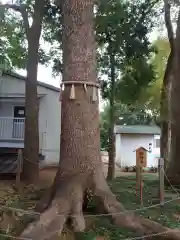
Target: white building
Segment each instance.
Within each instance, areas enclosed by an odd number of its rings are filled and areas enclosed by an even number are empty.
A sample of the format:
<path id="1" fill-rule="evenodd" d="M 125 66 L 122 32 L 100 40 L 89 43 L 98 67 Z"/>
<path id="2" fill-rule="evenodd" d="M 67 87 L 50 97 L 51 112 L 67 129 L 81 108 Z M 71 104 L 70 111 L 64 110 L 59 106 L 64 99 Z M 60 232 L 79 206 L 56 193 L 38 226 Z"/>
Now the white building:
<path id="1" fill-rule="evenodd" d="M 25 84 L 26 78 L 14 73 L 3 73 L 0 77 L 0 149 L 8 148 L 11 149 L 24 148 L 24 134 L 25 112 Z M 40 82 L 38 82 L 38 87 L 37 87 L 39 103 L 39 145 L 40 147 L 39 152 L 45 156 L 45 163 L 56 163 L 59 161 L 60 141 L 60 115 L 61 113 L 60 108 L 59 93 L 59 89 L 53 86 Z"/>
<path id="2" fill-rule="evenodd" d="M 116 142 L 116 162 L 123 167 L 124 166 L 132 166 L 136 165 L 136 154 L 135 150 L 140 147 L 142 147 L 148 150 L 147 155 L 147 167 L 156 166 L 158 165 L 158 160 L 156 159 L 160 157 L 160 128 L 157 126 L 129 125 L 117 126 L 119 125 L 115 126 Z"/>

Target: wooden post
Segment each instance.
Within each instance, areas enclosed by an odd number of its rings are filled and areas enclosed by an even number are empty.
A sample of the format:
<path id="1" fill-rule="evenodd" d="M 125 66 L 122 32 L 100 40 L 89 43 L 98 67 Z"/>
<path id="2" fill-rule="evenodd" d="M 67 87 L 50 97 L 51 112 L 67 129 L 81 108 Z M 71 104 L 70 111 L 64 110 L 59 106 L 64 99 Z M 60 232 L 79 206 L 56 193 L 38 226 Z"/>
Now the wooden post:
<path id="1" fill-rule="evenodd" d="M 139 192 L 140 196 L 140 200 L 142 206 L 143 204 L 143 181 L 142 172 L 143 170 L 141 166 L 137 166 L 136 169 L 136 195 L 137 197 Z"/>
<path id="2" fill-rule="evenodd" d="M 16 176 L 16 186 L 19 191 L 20 189 L 20 184 L 21 178 L 20 180 L 21 172 L 22 168 L 21 170 L 22 164 L 22 151 L 20 148 L 18 151 L 17 163 Z"/>
<path id="3" fill-rule="evenodd" d="M 141 174 L 141 168 L 138 164 L 136 167 L 136 194 L 138 197 L 138 193 L 140 188 Z"/>
<path id="4" fill-rule="evenodd" d="M 164 206 L 164 160 L 163 158 L 159 158 L 158 161 L 159 177 L 159 191 L 160 205 L 163 206 Z"/>
<path id="5" fill-rule="evenodd" d="M 140 171 L 140 200 L 142 206 L 143 204 L 143 181 L 142 172 L 143 170 L 141 166 Z"/>

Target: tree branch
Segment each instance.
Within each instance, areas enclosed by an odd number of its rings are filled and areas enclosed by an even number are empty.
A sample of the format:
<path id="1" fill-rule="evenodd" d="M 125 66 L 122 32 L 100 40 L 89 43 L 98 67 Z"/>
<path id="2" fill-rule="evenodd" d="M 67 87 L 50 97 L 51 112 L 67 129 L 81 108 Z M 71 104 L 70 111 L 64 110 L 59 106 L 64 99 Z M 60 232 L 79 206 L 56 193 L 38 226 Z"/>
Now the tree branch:
<path id="1" fill-rule="evenodd" d="M 169 41 L 171 49 L 172 52 L 174 48 L 174 34 L 172 25 L 171 18 L 170 8 L 171 8 L 170 4 L 168 0 L 164 0 L 164 7 L 165 15 L 164 13 L 165 23 L 166 27 Z"/>
<path id="2" fill-rule="evenodd" d="M 149 14 L 152 10 L 152 9 L 155 5 L 156 4 L 158 3 L 158 0 L 156 0 L 152 2 L 148 5 L 147 9 L 143 9 L 140 16 L 139 20 L 139 24 L 140 23 L 144 22 L 145 18 L 145 16 Z"/>
<path id="3" fill-rule="evenodd" d="M 22 4 L 23 5 L 11 4 L 2 4 L 4 5 L 0 5 L 1 8 L 8 9 L 13 9 L 13 10 L 18 12 L 21 13 L 23 20 L 24 25 L 27 38 L 28 40 L 29 35 L 29 31 L 30 27 L 29 24 L 28 15 L 26 7 L 26 5 Z"/>
<path id="4" fill-rule="evenodd" d="M 180 5 L 180 0 L 174 0 L 174 3 L 178 5 Z"/>

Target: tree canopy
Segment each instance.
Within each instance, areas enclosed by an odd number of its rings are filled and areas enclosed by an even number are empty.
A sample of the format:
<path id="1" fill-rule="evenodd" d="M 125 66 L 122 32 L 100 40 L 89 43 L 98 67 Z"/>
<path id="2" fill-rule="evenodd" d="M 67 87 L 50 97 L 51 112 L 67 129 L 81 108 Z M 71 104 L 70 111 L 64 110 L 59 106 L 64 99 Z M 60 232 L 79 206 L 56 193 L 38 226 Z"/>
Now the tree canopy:
<path id="1" fill-rule="evenodd" d="M 151 49 L 148 37 L 149 30 L 152 26 L 152 22 L 151 17 L 153 17 L 155 12 L 155 4 L 159 1 L 155 0 L 148 1 L 146 0 L 141 1 L 137 0 L 134 4 L 132 1 L 125 1 L 113 0 L 111 1 L 101 1 L 96 7 L 96 34 L 99 53 L 99 59 L 101 63 L 99 70 L 102 74 L 107 73 L 108 66 L 107 51 L 113 48 L 113 53 L 116 49 L 116 68 L 120 67 L 123 81 L 120 86 L 122 90 L 119 94 L 123 95 L 123 86 L 127 92 L 125 80 L 135 88 L 134 78 L 140 73 L 132 71 L 131 67 L 136 68 L 143 62 L 147 63 L 146 59 Z M 41 40 L 41 44 L 39 52 L 39 62 L 43 64 L 51 62 L 53 63 L 53 69 L 55 74 L 59 74 L 62 68 L 62 48 L 61 44 L 62 40 L 62 11 L 60 7 L 55 5 L 52 1 L 46 0 L 45 9 L 45 14 L 43 22 L 43 27 Z M 0 33 L 1 47 L 2 48 L 1 55 L 10 60 L 12 66 L 20 68 L 25 68 L 27 57 L 27 44 L 23 27 L 23 23 L 21 17 L 17 14 L 8 9 L 8 14 L 4 14 L 1 8 L 1 26 L 3 26 Z M 21 3 L 28 5 L 29 19 L 31 17 L 34 1 L 22 0 Z M 149 69 L 150 76 L 143 83 L 150 81 L 151 75 L 151 66 L 148 64 L 144 66 Z M 48 43 L 50 46 L 48 50 L 43 47 L 44 43 Z M 108 45 L 110 40 L 112 44 L 109 49 Z M 137 58 L 142 57 L 137 64 Z M 117 75 L 118 79 L 120 75 L 118 71 Z M 109 39 L 108 34 L 112 37 Z M 136 94 L 134 90 L 134 98 Z"/>
<path id="2" fill-rule="evenodd" d="M 8 4 L 2 5 L 1 3 L 0 8 L 0 24 L 1 28 L 0 33 L 0 47 L 1 51 L 0 55 L 1 67 L 4 68 L 19 68 L 25 69 L 26 67 L 27 59 L 28 45 L 25 31 L 24 24 L 21 14 L 15 9 L 17 8 L 8 7 L 12 4 Z M 50 59 L 50 54 L 49 49 L 47 50 L 44 46 L 45 40 L 41 36 L 39 52 L 39 64 L 45 64 L 49 63 Z M 19 6 L 19 4 L 23 4 L 23 5 L 27 6 L 28 16 L 30 23 L 33 15 L 33 8 L 36 1 L 23 0 L 19 1 L 17 0 L 12 2 L 14 6 Z M 47 14 L 48 10 L 46 9 L 51 7 L 50 2 L 51 1 L 47 0 L 44 7 Z M 46 21 L 46 14 L 43 21 L 43 25 L 45 25 Z"/>
<path id="3" fill-rule="evenodd" d="M 153 18 L 156 14 L 156 10 L 155 7 L 158 1 L 138 1 L 134 2 L 130 1 L 122 1 L 115 0 L 111 1 L 105 2 L 104 1 L 99 4 L 96 17 L 96 28 L 97 42 L 99 45 L 98 58 L 99 76 L 106 75 L 107 77 L 103 84 L 103 98 L 109 98 L 110 82 L 110 55 L 114 56 L 115 60 L 114 64 L 116 73 L 116 95 L 118 99 L 128 104 L 137 100 L 141 91 L 153 80 L 154 76 L 153 66 L 149 61 L 150 54 L 154 51 L 149 40 L 148 34 L 152 30 L 153 24 Z"/>
<path id="4" fill-rule="evenodd" d="M 148 109 L 155 110 L 159 111 L 160 107 L 160 99 L 161 89 L 163 81 L 166 66 L 170 51 L 170 48 L 169 43 L 167 39 L 162 37 L 160 37 L 152 43 L 155 50 L 155 52 L 152 56 L 150 60 L 152 65 L 153 65 L 155 73 L 155 80 L 151 83 L 148 86 L 145 90 L 140 96 L 139 101 L 139 103 L 143 105 L 146 103 Z"/>
<path id="5" fill-rule="evenodd" d="M 27 52 L 24 34 L 24 29 L 22 23 L 22 22 L 17 14 L 10 10 L 6 10 L 2 8 L 0 8 L 0 23 L 1 27 L 0 34 L 0 55 L 1 67 L 4 68 L 13 68 L 11 67 L 23 68 L 25 67 L 25 63 L 27 59 Z"/>

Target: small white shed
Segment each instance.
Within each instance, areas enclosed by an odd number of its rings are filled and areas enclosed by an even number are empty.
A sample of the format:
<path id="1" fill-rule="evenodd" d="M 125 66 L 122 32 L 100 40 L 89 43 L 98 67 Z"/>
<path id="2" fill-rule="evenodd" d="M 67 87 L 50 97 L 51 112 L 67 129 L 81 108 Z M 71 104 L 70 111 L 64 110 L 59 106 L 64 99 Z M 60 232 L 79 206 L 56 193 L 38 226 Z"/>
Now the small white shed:
<path id="1" fill-rule="evenodd" d="M 147 154 L 147 167 L 156 166 L 158 165 L 158 160 L 156 159 L 160 157 L 160 128 L 157 126 L 132 125 L 126 125 L 120 126 L 116 125 L 115 127 L 116 141 L 116 162 L 123 167 L 124 166 L 132 166 L 136 165 L 136 155 L 135 151 L 138 147 L 142 147 L 150 151 Z"/>

